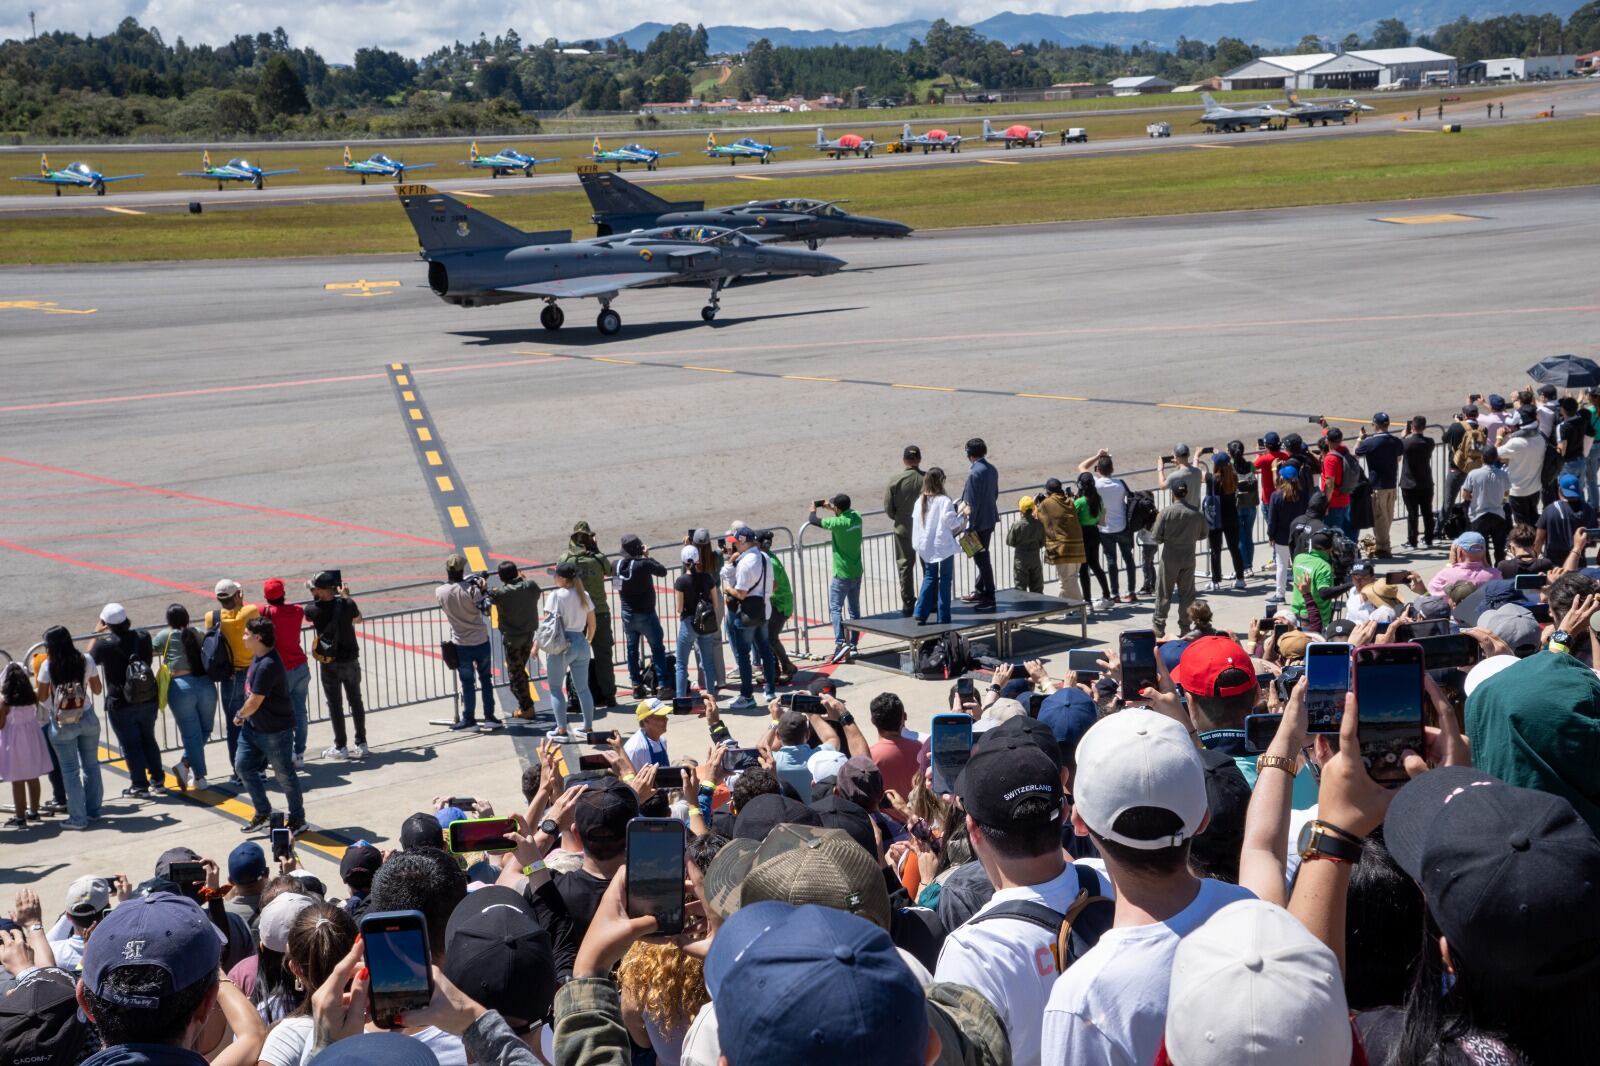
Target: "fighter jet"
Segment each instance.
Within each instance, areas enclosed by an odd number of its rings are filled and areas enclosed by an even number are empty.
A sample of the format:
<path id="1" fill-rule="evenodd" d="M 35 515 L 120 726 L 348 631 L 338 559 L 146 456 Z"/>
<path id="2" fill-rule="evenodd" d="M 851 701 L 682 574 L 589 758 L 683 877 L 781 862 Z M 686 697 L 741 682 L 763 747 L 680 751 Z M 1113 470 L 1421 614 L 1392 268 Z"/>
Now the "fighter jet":
<path id="1" fill-rule="evenodd" d="M 1048 131 L 1033 128 L 1021 123 L 1013 124 L 998 132 L 994 131 L 990 119 L 984 119 L 982 130 L 982 139 L 987 142 L 1004 142 L 1005 148 L 1020 147 L 1038 147 L 1044 138 L 1051 135 Z"/>
<path id="2" fill-rule="evenodd" d="M 870 159 L 876 142 L 852 133 L 844 134 L 833 140 L 826 138 L 824 131 L 820 126 L 816 132 L 816 141 L 814 146 L 816 150 L 826 152 L 836 159 L 852 153 Z"/>
<path id="3" fill-rule="evenodd" d="M 963 137 L 958 134 L 951 134 L 944 130 L 936 128 L 919 135 L 913 135 L 911 123 L 905 123 L 899 143 L 903 152 L 919 146 L 924 154 L 933 151 L 959 152 Z"/>
<path id="4" fill-rule="evenodd" d="M 430 287 L 444 301 L 464 307 L 487 306 L 521 300 L 543 300 L 540 322 L 550 332 L 560 329 L 565 319 L 557 300 L 596 297 L 602 306 L 595 324 L 603 336 L 619 333 L 622 319 L 610 305 L 622 289 L 671 285 L 705 285 L 711 293 L 700 317 L 709 324 L 720 310 L 720 291 L 732 280 L 752 275 L 828 275 L 845 266 L 843 260 L 817 252 L 778 248 L 728 228 L 712 226 L 673 226 L 572 242 L 570 231 L 526 233 L 424 185 L 397 185 L 398 199 L 417 233 Z"/>
<path id="5" fill-rule="evenodd" d="M 481 155 L 475 140 L 470 144 L 469 159 L 461 163 L 473 169 L 491 169 L 491 178 L 506 176 L 519 171 L 526 177 L 532 177 L 537 165 L 558 162 L 560 157 L 546 158 L 537 158 L 524 154 L 513 148 L 505 148 L 488 155 Z"/>
<path id="6" fill-rule="evenodd" d="M 803 241 L 813 250 L 825 239 L 843 237 L 884 238 L 904 237 L 912 233 L 911 227 L 889 220 L 852 215 L 835 206 L 843 202 L 793 198 L 756 201 L 707 209 L 701 201 L 669 202 L 615 174 L 594 168 L 579 171 L 579 179 L 593 207 L 598 237 L 655 227 L 705 225 L 736 228 L 765 241 Z"/>
<path id="7" fill-rule="evenodd" d="M 361 184 L 366 185 L 368 176 L 383 177 L 393 177 L 396 182 L 402 182 L 407 171 L 432 167 L 434 163 L 410 164 L 395 160 L 382 153 L 377 153 L 362 161 L 353 161 L 347 145 L 343 154 L 343 164 L 339 166 L 327 166 L 325 170 L 356 174 L 361 177 Z"/>
<path id="8" fill-rule="evenodd" d="M 1285 88 L 1286 111 L 1289 115 L 1308 126 L 1320 123 L 1325 126 L 1332 120 L 1344 125 L 1350 115 L 1364 111 L 1375 111 L 1374 107 L 1360 103 L 1353 98 L 1316 100 L 1300 100 L 1295 92 Z"/>
<path id="9" fill-rule="evenodd" d="M 600 163 L 616 163 L 616 171 L 620 172 L 624 164 L 643 165 L 650 171 L 657 170 L 660 159 L 678 155 L 678 152 L 663 152 L 635 143 L 627 144 L 618 149 L 606 150 L 602 148 L 600 139 L 597 135 L 593 141 L 591 155 L 584 158 Z"/>
<path id="10" fill-rule="evenodd" d="M 709 132 L 704 154 L 714 158 L 727 158 L 731 165 L 736 165 L 739 159 L 744 158 L 756 159 L 763 164 L 769 163 L 771 155 L 786 148 L 769 144 L 764 144 L 749 137 L 742 138 L 729 144 L 721 145 L 717 142 L 715 132 Z"/>
<path id="11" fill-rule="evenodd" d="M 1197 122 L 1207 124 L 1216 132 L 1238 132 L 1248 128 L 1258 128 L 1274 119 L 1290 117 L 1289 113 L 1268 105 L 1234 108 L 1219 105 L 1210 94 L 1206 93 L 1201 96 L 1205 110 Z"/>
<path id="12" fill-rule="evenodd" d="M 179 176 L 216 180 L 218 191 L 222 190 L 225 182 L 250 182 L 257 191 L 265 187 L 265 178 L 280 175 L 298 173 L 298 168 L 267 170 L 251 164 L 243 158 L 234 158 L 220 166 L 213 165 L 209 158 L 209 150 L 204 150 L 202 158 L 202 170 L 180 172 Z"/>
<path id="13" fill-rule="evenodd" d="M 46 155 L 41 153 L 40 174 L 36 176 L 14 176 L 12 180 L 49 184 L 54 186 L 55 196 L 61 196 L 63 187 L 93 188 L 96 195 L 105 196 L 107 183 L 143 177 L 143 173 L 114 176 L 107 176 L 95 170 L 85 162 L 73 162 L 61 170 L 51 170 Z"/>

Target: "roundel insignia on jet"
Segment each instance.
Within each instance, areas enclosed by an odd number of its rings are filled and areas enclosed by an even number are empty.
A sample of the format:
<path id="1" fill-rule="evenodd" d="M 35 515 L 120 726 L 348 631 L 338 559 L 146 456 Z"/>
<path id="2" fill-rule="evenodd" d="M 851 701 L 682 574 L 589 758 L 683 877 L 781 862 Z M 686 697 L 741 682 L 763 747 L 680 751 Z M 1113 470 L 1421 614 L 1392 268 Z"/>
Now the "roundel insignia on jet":
<path id="1" fill-rule="evenodd" d="M 653 258 L 653 253 L 651 249 L 647 248 L 642 248 L 640 252 L 641 259 L 647 262 L 651 261 Z"/>
<path id="2" fill-rule="evenodd" d="M 470 227 L 467 221 L 463 220 L 458 222 L 456 229 L 458 236 L 465 237 L 469 235 L 470 231 Z"/>
<path id="3" fill-rule="evenodd" d="M 763 227 L 768 224 L 768 220 L 766 216 L 758 216 L 757 221 L 758 225 Z"/>

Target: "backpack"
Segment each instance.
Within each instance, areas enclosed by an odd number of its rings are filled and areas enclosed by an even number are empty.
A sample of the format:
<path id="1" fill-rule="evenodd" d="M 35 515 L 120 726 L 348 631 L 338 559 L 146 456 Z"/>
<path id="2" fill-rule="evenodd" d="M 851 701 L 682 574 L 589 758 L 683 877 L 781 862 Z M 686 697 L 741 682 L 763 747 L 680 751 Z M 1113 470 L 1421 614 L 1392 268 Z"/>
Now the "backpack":
<path id="1" fill-rule="evenodd" d="M 55 720 L 58 726 L 73 725 L 81 721 L 89 706 L 90 699 L 85 678 L 79 680 L 58 683 L 52 682 Z"/>
<path id="2" fill-rule="evenodd" d="M 128 657 L 122 689 L 122 699 L 129 704 L 157 703 L 159 693 L 158 683 L 150 664 L 152 652 L 148 636 L 142 633 L 134 635 L 134 652 Z"/>
<path id="3" fill-rule="evenodd" d="M 1329 452 L 1339 457 L 1341 465 L 1341 475 L 1335 491 L 1342 495 L 1350 495 L 1365 479 L 1365 475 L 1359 463 L 1350 455 L 1336 451 Z"/>
<path id="4" fill-rule="evenodd" d="M 1111 928 L 1115 910 L 1114 902 L 1098 893 L 1098 880 L 1092 869 L 1074 864 L 1073 868 L 1078 878 L 1079 892 L 1064 914 L 1036 901 L 1022 900 L 1004 902 L 970 919 L 967 926 L 1003 917 L 1023 921 L 1055 934 L 1056 939 L 1051 949 L 1057 975 L 1063 973 L 1079 958 L 1097 943 L 1103 934 Z"/>
<path id="5" fill-rule="evenodd" d="M 212 612 L 212 620 L 203 637 L 201 647 L 201 656 L 206 675 L 211 680 L 217 682 L 228 680 L 234 673 L 232 650 L 222 630 L 222 609 Z"/>
<path id="6" fill-rule="evenodd" d="M 1452 453 L 1451 459 L 1454 466 L 1464 472 L 1470 472 L 1482 466 L 1484 461 L 1482 455 L 1483 450 L 1487 445 L 1487 433 L 1474 423 L 1468 423 L 1464 428 L 1462 439 L 1456 446 Z"/>
<path id="7" fill-rule="evenodd" d="M 714 606 L 709 595 L 702 595 L 694 608 L 691 620 L 691 627 L 698 635 L 715 635 L 718 630 L 718 623 Z"/>
<path id="8" fill-rule="evenodd" d="M 925 643 L 918 649 L 914 672 L 919 679 L 946 680 L 966 673 L 972 657 L 966 640 L 958 632 L 948 631 Z"/>
<path id="9" fill-rule="evenodd" d="M 1153 495 L 1147 491 L 1129 491 L 1125 481 L 1118 480 L 1126 492 L 1125 508 L 1126 522 L 1125 529 L 1130 532 L 1146 531 L 1152 528 L 1158 515 L 1158 510 Z"/>
<path id="10" fill-rule="evenodd" d="M 553 654 L 557 655 L 564 654 L 570 647 L 570 642 L 558 609 L 553 604 L 546 612 L 535 633 L 535 641 L 538 646 L 547 656 Z"/>
<path id="11" fill-rule="evenodd" d="M 344 610 L 342 598 L 335 596 L 330 602 L 332 618 L 324 619 L 321 627 L 314 627 L 314 638 L 312 656 L 318 663 L 332 663 L 336 661 L 340 626 L 342 622 Z"/>
<path id="12" fill-rule="evenodd" d="M 1334 584 L 1340 584 L 1347 582 L 1351 571 L 1359 556 L 1357 544 L 1340 530 L 1333 527 L 1325 527 L 1325 531 L 1332 535 L 1332 544 L 1329 550 L 1329 559 L 1334 575 Z"/>

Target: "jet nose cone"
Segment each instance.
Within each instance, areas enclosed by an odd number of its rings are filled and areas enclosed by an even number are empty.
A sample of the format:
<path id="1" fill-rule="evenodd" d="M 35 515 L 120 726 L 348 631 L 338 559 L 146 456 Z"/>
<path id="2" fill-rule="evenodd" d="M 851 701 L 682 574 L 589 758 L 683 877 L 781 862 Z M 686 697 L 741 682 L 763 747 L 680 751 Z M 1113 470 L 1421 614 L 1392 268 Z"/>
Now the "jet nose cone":
<path id="1" fill-rule="evenodd" d="M 819 274 L 835 274 L 846 265 L 845 260 L 829 255 L 817 254 L 817 259 L 820 267 Z"/>
<path id="2" fill-rule="evenodd" d="M 907 236 L 913 231 L 912 227 L 895 221 L 878 218 L 862 217 L 857 220 L 862 226 L 865 236 L 876 238 L 898 238 Z"/>

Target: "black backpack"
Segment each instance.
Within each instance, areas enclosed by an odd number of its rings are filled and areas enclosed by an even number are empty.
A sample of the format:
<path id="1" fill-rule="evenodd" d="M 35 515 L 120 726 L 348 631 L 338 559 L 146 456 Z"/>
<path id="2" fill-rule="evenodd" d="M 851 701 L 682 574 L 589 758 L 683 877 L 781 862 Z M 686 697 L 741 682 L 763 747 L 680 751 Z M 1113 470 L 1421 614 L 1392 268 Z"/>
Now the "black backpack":
<path id="1" fill-rule="evenodd" d="M 966 640 L 957 632 L 949 631 L 923 644 L 918 651 L 914 674 L 920 679 L 945 680 L 960 676 L 967 672 L 972 656 Z"/>
<path id="2" fill-rule="evenodd" d="M 1028 922 L 1056 935 L 1056 940 L 1051 949 L 1057 974 L 1066 972 L 1070 965 L 1096 944 L 1104 933 L 1112 927 L 1116 903 L 1099 894 L 1098 877 L 1091 868 L 1074 864 L 1073 868 L 1078 878 L 1079 888 L 1077 896 L 1064 914 L 1036 901 L 1020 900 L 1005 902 L 986 910 L 965 923 L 971 925 L 999 918 L 1007 918 Z"/>
<path id="3" fill-rule="evenodd" d="M 229 679 L 234 673 L 232 650 L 222 630 L 221 608 L 212 613 L 212 622 L 205 632 L 201 646 L 201 656 L 206 675 L 212 681 L 220 682 Z"/>
<path id="4" fill-rule="evenodd" d="M 1152 528 L 1158 515 L 1158 510 L 1153 496 L 1150 492 L 1127 490 L 1126 482 L 1120 482 L 1127 491 L 1125 503 L 1126 531 L 1131 532 L 1145 531 Z"/>
<path id="5" fill-rule="evenodd" d="M 153 651 L 148 635 L 136 632 L 133 636 L 133 651 L 128 658 L 122 692 L 123 700 L 129 704 L 156 703 L 159 693 L 158 685 L 150 664 Z"/>

